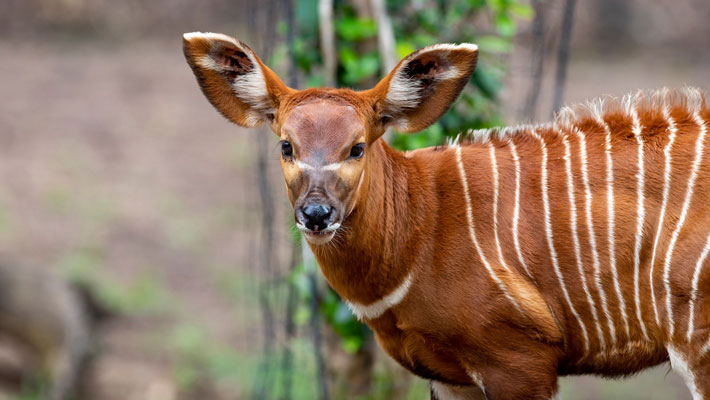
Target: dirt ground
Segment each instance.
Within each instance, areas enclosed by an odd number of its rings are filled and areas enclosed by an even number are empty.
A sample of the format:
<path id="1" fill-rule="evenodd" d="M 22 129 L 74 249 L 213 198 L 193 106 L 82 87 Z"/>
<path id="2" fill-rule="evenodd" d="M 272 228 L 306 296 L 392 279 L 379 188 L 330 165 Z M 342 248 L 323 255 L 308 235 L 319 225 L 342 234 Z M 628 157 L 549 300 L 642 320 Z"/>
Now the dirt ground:
<path id="1" fill-rule="evenodd" d="M 179 36 L 173 40 L 153 39 L 136 44 L 0 41 L 0 89 L 0 259 L 19 265 L 51 269 L 94 282 L 119 309 L 133 310 L 109 320 L 99 331 L 99 351 L 88 383 L 90 400 L 134 399 L 166 400 L 179 398 L 181 364 L 190 356 L 190 337 L 204 338 L 215 348 L 231 350 L 235 355 L 252 353 L 259 342 L 260 328 L 255 324 L 257 251 L 261 231 L 255 166 L 256 135 L 271 133 L 241 130 L 222 119 L 204 99 L 182 57 Z M 710 87 L 709 59 L 677 60 L 669 50 L 666 56 L 641 52 L 625 58 L 572 57 L 567 98 L 576 101 L 603 93 L 623 94 L 633 88 L 688 84 Z M 565 399 L 626 398 L 684 399 L 690 397 L 677 376 L 664 365 L 626 381 L 609 383 L 593 378 L 563 378 L 562 393 Z M 514 58 L 506 99 L 512 117 L 526 89 L 522 75 L 527 65 L 524 58 Z M 224 382 L 182 398 L 242 398 L 244 394 L 239 377 L 227 376 Z M 278 169 L 278 155 L 274 139 L 270 151 L 272 184 L 281 220 L 286 222 L 288 210 Z M 285 265 L 285 246 L 290 239 L 284 223 L 277 233 L 279 265 Z"/>

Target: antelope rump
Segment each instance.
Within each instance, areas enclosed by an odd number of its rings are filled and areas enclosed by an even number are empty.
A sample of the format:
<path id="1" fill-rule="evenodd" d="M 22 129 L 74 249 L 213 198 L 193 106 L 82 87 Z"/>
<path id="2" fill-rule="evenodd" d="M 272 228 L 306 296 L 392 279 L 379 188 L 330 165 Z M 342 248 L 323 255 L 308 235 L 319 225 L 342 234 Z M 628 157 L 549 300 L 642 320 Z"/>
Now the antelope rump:
<path id="1" fill-rule="evenodd" d="M 432 399 L 554 399 L 559 374 L 627 375 L 666 361 L 685 379 L 694 399 L 710 399 L 710 267 L 705 267 L 710 249 L 710 154 L 705 154 L 710 113 L 701 90 L 638 92 L 619 100 L 610 98 L 562 110 L 552 123 L 471 132 L 446 145 L 403 153 L 393 149 L 380 139 L 389 126 L 401 132 L 416 132 L 432 124 L 447 110 L 469 80 L 477 62 L 477 46 L 470 44 L 438 44 L 411 53 L 370 91 L 327 88 L 297 90 L 287 87 L 245 44 L 227 35 L 197 32 L 184 35 L 184 53 L 206 98 L 229 120 L 246 128 L 268 123 L 281 140 L 281 163 L 288 197 L 294 208 L 296 223 L 312 249 L 326 279 L 359 318 L 372 328 L 381 347 L 405 368 L 431 381 Z"/>

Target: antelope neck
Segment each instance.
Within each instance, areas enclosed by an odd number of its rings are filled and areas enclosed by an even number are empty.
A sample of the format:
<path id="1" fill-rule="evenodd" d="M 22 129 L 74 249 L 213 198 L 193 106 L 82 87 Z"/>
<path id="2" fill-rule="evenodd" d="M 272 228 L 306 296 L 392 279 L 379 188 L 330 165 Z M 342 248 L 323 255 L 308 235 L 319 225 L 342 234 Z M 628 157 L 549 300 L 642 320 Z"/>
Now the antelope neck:
<path id="1" fill-rule="evenodd" d="M 349 304 L 361 307 L 374 306 L 379 302 L 388 301 L 395 297 L 394 305 L 402 299 L 410 283 L 416 279 L 416 273 L 412 273 L 411 266 L 399 261 L 397 255 L 402 253 L 405 243 L 412 242 L 411 238 L 416 233 L 407 227 L 408 215 L 411 199 L 408 194 L 409 168 L 402 154 L 391 148 L 381 140 L 377 140 L 371 147 L 364 178 L 353 210 L 343 223 L 344 229 L 340 231 L 330 244 L 322 245 L 311 245 L 323 273 L 330 284 Z"/>

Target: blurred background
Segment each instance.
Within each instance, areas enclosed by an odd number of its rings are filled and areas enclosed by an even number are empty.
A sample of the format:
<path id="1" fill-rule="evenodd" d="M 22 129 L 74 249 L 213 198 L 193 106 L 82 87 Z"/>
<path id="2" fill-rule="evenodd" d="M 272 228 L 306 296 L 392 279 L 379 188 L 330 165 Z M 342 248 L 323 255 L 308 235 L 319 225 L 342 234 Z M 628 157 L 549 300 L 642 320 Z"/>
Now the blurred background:
<path id="1" fill-rule="evenodd" d="M 264 129 L 247 131 L 225 121 L 204 99 L 182 55 L 181 33 L 199 30 L 228 33 L 246 42 L 291 86 L 335 85 L 370 88 L 399 58 L 420 47 L 439 42 L 475 42 L 480 48 L 479 67 L 463 95 L 441 121 L 420 134 L 387 137 L 399 149 L 434 145 L 464 129 L 547 120 L 560 105 L 606 94 L 622 95 L 634 89 L 693 85 L 710 88 L 710 3 L 705 0 L 601 0 L 596 2 L 484 0 L 0 0 L 0 361 L 0 399 L 176 400 L 181 399 L 428 399 L 428 383 L 406 373 L 378 350 L 369 331 L 357 322 L 324 282 L 294 229 L 280 174 L 276 136 Z M 562 378 L 562 399 L 690 399 L 688 391 L 666 364 L 624 380 L 604 380 L 592 377 Z"/>

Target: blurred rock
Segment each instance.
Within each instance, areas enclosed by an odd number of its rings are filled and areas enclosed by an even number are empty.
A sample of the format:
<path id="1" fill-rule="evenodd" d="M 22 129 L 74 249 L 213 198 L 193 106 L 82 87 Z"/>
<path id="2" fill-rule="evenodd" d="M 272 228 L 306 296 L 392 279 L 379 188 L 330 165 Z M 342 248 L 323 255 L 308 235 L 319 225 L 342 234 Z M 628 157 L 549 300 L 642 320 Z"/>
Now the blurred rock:
<path id="1" fill-rule="evenodd" d="M 24 267 L 0 265 L 0 333 L 4 340 L 0 341 L 0 377 L 11 390 L 37 385 L 39 391 L 44 392 L 48 400 L 64 400 L 75 394 L 80 380 L 87 364 L 92 347 L 91 325 L 85 304 L 78 292 L 65 280 L 46 271 Z"/>

